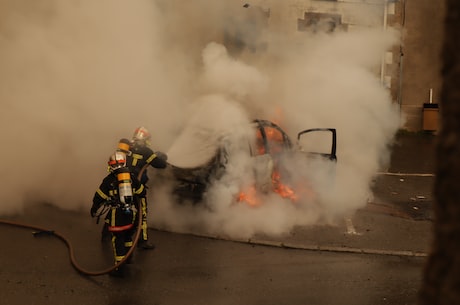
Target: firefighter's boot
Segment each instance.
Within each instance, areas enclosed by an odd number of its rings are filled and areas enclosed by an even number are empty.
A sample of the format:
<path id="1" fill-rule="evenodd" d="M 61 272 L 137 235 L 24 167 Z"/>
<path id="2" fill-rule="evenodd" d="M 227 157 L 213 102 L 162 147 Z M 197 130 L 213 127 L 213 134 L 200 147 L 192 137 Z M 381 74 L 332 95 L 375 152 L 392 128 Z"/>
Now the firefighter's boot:
<path id="1" fill-rule="evenodd" d="M 151 250 L 155 249 L 155 245 L 152 243 L 151 243 L 147 240 L 139 240 L 138 244 L 137 245 L 138 248 L 146 250 Z"/>
<path id="2" fill-rule="evenodd" d="M 121 278 L 125 277 L 126 272 L 125 267 L 126 266 L 122 265 L 115 269 L 110 272 L 109 275 L 112 277 L 116 277 Z"/>

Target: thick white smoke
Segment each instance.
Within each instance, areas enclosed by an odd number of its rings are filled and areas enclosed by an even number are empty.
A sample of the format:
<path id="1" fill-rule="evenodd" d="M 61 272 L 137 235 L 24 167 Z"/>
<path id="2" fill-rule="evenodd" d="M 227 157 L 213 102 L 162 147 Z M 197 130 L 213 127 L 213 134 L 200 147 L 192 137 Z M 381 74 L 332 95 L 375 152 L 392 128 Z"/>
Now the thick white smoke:
<path id="1" fill-rule="evenodd" d="M 174 134 L 181 124 L 186 94 L 181 93 L 185 90 L 179 71 L 183 70 L 179 58 L 169 58 L 163 44 L 163 32 L 158 25 L 158 10 L 151 1 L 137 1 L 129 4 L 123 1 L 103 1 L 79 2 L 45 1 L 39 2 L 1 0 L 0 7 L 0 101 L 2 108 L 0 116 L 1 134 L 6 144 L 2 156 L 4 160 L 3 190 L 0 205 L 2 214 L 21 211 L 26 201 L 47 201 L 65 208 L 86 208 L 91 204 L 92 195 L 106 172 L 106 162 L 120 137 L 130 137 L 136 126 L 143 125 L 151 129 L 158 149 L 166 150 Z M 167 113 L 176 114 L 169 118 Z"/>
<path id="2" fill-rule="evenodd" d="M 153 149 L 168 152 L 170 164 L 186 167 L 203 163 L 221 143 L 229 143 L 234 157 L 227 166 L 227 174 L 215 184 L 208 194 L 206 206 L 177 205 L 165 189 L 155 188 L 155 179 L 151 179 L 150 206 L 150 226 L 185 232 L 197 230 L 220 235 L 249 237 L 256 233 L 279 234 L 289 232 L 294 226 L 314 223 L 350 213 L 364 206 L 370 194 L 370 181 L 387 155 L 387 147 L 399 125 L 399 115 L 392 105 L 389 93 L 383 88 L 375 71 L 379 67 L 383 52 L 396 42 L 394 33 L 379 28 L 327 34 L 297 33 L 271 25 L 257 35 L 245 22 L 249 9 L 237 1 L 125 1 L 101 0 L 86 2 L 43 1 L 38 3 L 18 0 L 0 0 L 0 112 L 1 135 L 7 146 L 3 153 L 4 171 L 1 181 L 0 214 L 20 213 L 27 203 L 47 201 L 62 208 L 88 210 L 95 190 L 106 173 L 106 161 L 120 137 L 130 137 L 135 127 L 143 125 L 152 132 Z M 248 123 L 254 118 L 274 120 L 295 140 L 297 132 L 308 128 L 325 127 L 338 129 L 338 160 L 333 181 L 321 165 L 305 168 L 302 160 L 290 159 L 287 166 L 293 174 L 306 171 L 314 172 L 315 187 L 328 196 L 323 199 L 321 208 L 309 201 L 296 205 L 276 194 L 267 195 L 261 207 L 253 208 L 234 200 L 240 189 L 251 182 L 251 159 L 237 143 L 252 136 Z M 249 47 L 235 50 L 229 39 L 236 31 L 244 42 L 255 42 Z M 273 16 L 284 4 L 266 2 Z"/>

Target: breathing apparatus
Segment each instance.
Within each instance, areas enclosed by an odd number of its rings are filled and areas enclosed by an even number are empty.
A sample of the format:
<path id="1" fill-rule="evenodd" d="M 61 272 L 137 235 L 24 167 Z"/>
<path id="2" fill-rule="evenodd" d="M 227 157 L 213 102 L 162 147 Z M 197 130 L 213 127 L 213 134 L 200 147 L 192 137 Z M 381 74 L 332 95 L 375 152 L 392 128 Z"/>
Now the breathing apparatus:
<path id="1" fill-rule="evenodd" d="M 117 176 L 119 197 L 122 209 L 125 213 L 132 213 L 131 207 L 133 203 L 133 194 L 131 176 L 128 168 L 124 167 L 117 170 L 116 174 Z"/>

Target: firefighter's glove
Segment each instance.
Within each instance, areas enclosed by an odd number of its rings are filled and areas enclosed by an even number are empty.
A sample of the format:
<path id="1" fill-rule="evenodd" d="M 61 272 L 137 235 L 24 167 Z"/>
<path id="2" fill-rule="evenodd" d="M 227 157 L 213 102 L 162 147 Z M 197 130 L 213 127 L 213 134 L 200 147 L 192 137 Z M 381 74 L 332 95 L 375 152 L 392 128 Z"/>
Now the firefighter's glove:
<path id="1" fill-rule="evenodd" d="M 156 151 L 155 153 L 159 159 L 160 159 L 166 162 L 168 158 L 166 154 L 160 151 Z"/>
<path id="2" fill-rule="evenodd" d="M 95 217 L 97 213 L 97 211 L 98 209 L 94 207 L 91 207 L 90 211 L 91 217 Z"/>

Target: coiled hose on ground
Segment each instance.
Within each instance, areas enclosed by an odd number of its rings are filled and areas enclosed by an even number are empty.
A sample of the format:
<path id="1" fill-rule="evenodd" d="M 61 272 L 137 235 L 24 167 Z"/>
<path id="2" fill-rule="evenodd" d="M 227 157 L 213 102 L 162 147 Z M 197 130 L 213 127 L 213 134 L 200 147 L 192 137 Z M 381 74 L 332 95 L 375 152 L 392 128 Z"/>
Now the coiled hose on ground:
<path id="1" fill-rule="evenodd" d="M 8 225 L 12 226 L 32 229 L 36 231 L 32 234 L 37 235 L 43 233 L 54 236 L 58 238 L 65 243 L 67 247 L 69 252 L 69 256 L 72 266 L 81 274 L 89 276 L 98 276 L 107 274 L 115 270 L 125 263 L 129 258 L 132 254 L 135 249 L 139 239 L 142 228 L 141 224 L 142 222 L 142 212 L 138 210 L 138 223 L 134 238 L 132 247 L 129 250 L 123 259 L 123 260 L 114 265 L 109 268 L 103 270 L 97 271 L 90 271 L 85 269 L 80 266 L 76 260 L 74 253 L 73 247 L 70 241 L 66 237 L 59 233 L 55 231 L 49 229 L 27 224 L 12 221 L 4 220 L 0 219 L 0 224 Z"/>

